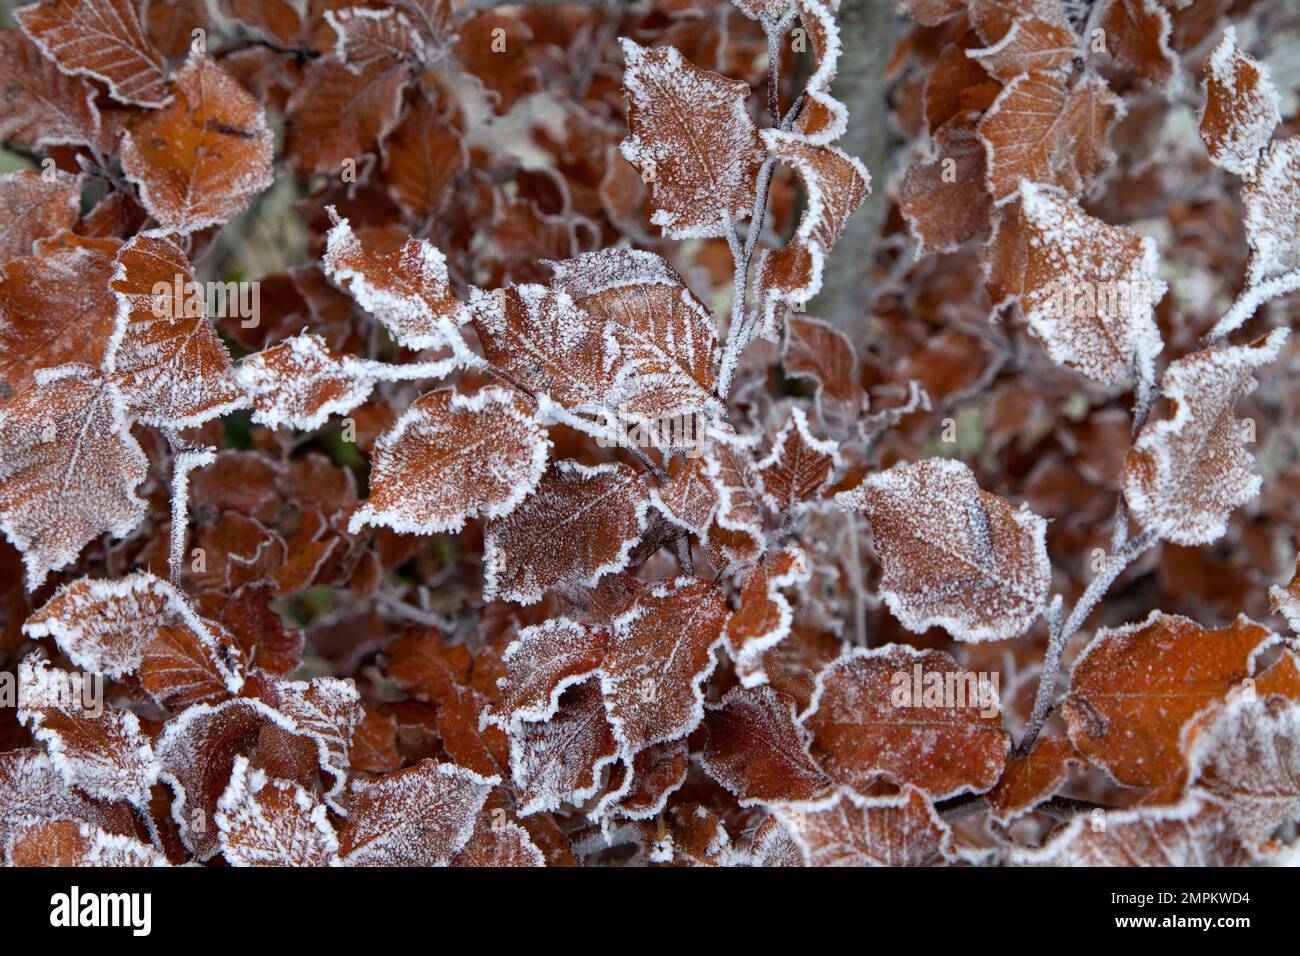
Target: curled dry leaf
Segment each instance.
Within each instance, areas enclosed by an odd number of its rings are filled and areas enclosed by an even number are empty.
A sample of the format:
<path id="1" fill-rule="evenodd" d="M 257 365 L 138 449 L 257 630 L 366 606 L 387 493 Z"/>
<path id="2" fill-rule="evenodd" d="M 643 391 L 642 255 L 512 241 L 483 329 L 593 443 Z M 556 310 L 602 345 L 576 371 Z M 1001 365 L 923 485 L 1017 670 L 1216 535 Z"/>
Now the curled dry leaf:
<path id="1" fill-rule="evenodd" d="M 1008 758 L 1001 780 L 987 795 L 994 819 L 1004 825 L 1031 811 L 1040 804 L 1054 796 L 1066 783 L 1071 765 L 1085 766 L 1070 741 L 1062 737 L 1051 736 L 1040 739 L 1031 753 L 1023 758 Z"/>
<path id="2" fill-rule="evenodd" d="M 801 851 L 806 866 L 925 866 L 942 865 L 956 858 L 949 829 L 939 818 L 930 800 L 918 788 L 906 787 L 897 797 L 863 797 L 850 790 L 841 790 L 827 800 L 807 805 L 788 805 L 777 809 L 777 816 Z"/>
<path id="3" fill-rule="evenodd" d="M 172 78 L 173 100 L 165 108 L 143 115 L 127 126 L 121 146 L 123 172 L 139 189 L 140 201 L 163 229 L 184 234 L 227 221 L 245 208 L 272 183 L 273 137 L 259 103 L 210 57 L 195 52 Z"/>
<path id="4" fill-rule="evenodd" d="M 724 633 L 727 648 L 743 686 L 752 687 L 766 683 L 767 677 L 763 666 L 764 654 L 790 634 L 794 615 L 789 602 L 781 591 L 804 584 L 809 580 L 810 572 L 806 554 L 800 549 L 788 548 L 764 556 L 750 572 L 740 593 L 738 608 L 728 619 Z"/>
<path id="5" fill-rule="evenodd" d="M 789 418 L 775 437 L 769 455 L 755 464 L 762 484 L 762 497 L 772 511 L 778 514 L 797 514 L 819 495 L 841 463 L 838 443 L 832 440 L 820 440 L 813 435 L 804 412 L 799 406 L 792 406 Z"/>
<path id="6" fill-rule="evenodd" d="M 755 203 L 755 179 L 764 156 L 757 129 L 746 108 L 749 85 L 691 64 L 673 46 L 649 50 L 630 39 L 622 39 L 625 62 L 624 84 L 629 103 L 628 120 L 631 136 L 622 142 L 622 154 L 650 184 L 654 212 L 650 222 L 661 227 L 669 239 L 705 238 L 725 235 L 731 223 L 748 217 Z"/>
<path id="7" fill-rule="evenodd" d="M 1071 741 L 1080 753 L 1127 786 L 1160 787 L 1183 771 L 1184 759 L 1179 746 L 1182 727 L 1200 711 L 1226 696 L 1229 690 L 1253 674 L 1255 655 L 1277 639 L 1271 632 L 1241 616 L 1225 629 L 1207 632 L 1190 619 L 1156 611 L 1140 624 L 1100 631 L 1074 665 L 1070 695 L 1062 709 Z"/>
<path id="8" fill-rule="evenodd" d="M 1254 371 L 1278 357 L 1289 330 L 1277 329 L 1250 345 L 1203 349 L 1171 363 L 1163 375 L 1162 392 L 1172 405 L 1171 415 L 1146 423 L 1128 454 L 1123 473 L 1124 494 L 1134 518 L 1145 528 L 1159 529 L 1163 538 L 1186 546 L 1212 542 L 1223 535 L 1233 510 L 1256 496 L 1263 480 L 1253 472 L 1253 458 L 1244 445 L 1242 426 L 1233 413 L 1238 400 L 1255 389 Z"/>
<path id="9" fill-rule="evenodd" d="M 354 533 L 367 526 L 385 526 L 404 533 L 428 534 L 461 529 L 467 517 L 501 517 L 517 507 L 542 478 L 550 445 L 544 429 L 513 393 L 489 386 L 471 397 L 446 389 L 425 394 L 408 408 L 376 444 L 369 500 L 350 518 L 349 529 Z"/>
<path id="10" fill-rule="evenodd" d="M 224 858 L 234 866 L 326 866 L 337 860 L 338 839 L 327 816 L 325 805 L 296 783 L 269 778 L 264 771 L 251 767 L 247 757 L 236 756 L 229 781 L 218 803 L 214 817 Z"/>
<path id="11" fill-rule="evenodd" d="M 108 832 L 93 824 L 74 820 L 34 821 L 21 824 L 11 839 L 4 857 L 14 867 L 146 867 L 167 865 L 166 858 L 160 851 L 134 837 Z"/>
<path id="12" fill-rule="evenodd" d="M 850 652 L 819 672 L 813 699 L 799 721 L 813 734 L 811 753 L 818 765 L 838 783 L 864 793 L 879 780 L 918 787 L 937 801 L 967 791 L 982 792 L 994 786 L 1002 774 L 1009 742 L 1001 727 L 999 703 L 994 688 L 958 666 L 950 656 L 936 650 L 918 651 L 903 644 Z"/>
<path id="13" fill-rule="evenodd" d="M 929 459 L 868 476 L 858 487 L 835 497 L 842 510 L 861 510 L 869 520 L 884 571 L 881 590 L 890 609 L 905 627 L 916 632 L 938 624 L 962 641 L 1004 640 L 1022 633 L 1045 607 L 1051 577 L 1045 542 L 1046 522 L 1023 505 L 1017 510 L 1004 499 L 981 490 L 968 466 L 949 459 Z"/>
<path id="14" fill-rule="evenodd" d="M 1081 53 L 1079 41 L 1067 23 L 1043 19 L 1030 11 L 1015 19 L 1002 37 L 989 47 L 969 50 L 967 55 L 984 66 L 993 77 L 1005 83 L 1022 74 L 1038 71 L 1048 72 L 1060 69 Z"/>
<path id="15" fill-rule="evenodd" d="M 59 172 L 51 179 L 31 169 L 0 175 L 0 206 L 6 213 L 5 221 L 0 227 L 0 262 L 7 263 L 14 259 L 30 255 L 37 240 L 47 238 L 72 227 L 76 222 L 80 211 L 80 178 Z"/>
<path id="16" fill-rule="evenodd" d="M 1281 121 L 1278 93 L 1271 80 L 1268 68 L 1238 47 L 1235 28 L 1229 26 L 1208 62 L 1205 89 L 1206 100 L 1200 123 L 1200 133 L 1212 160 L 1222 168 L 1249 181 L 1254 178 L 1261 155 Z"/>
<path id="17" fill-rule="evenodd" d="M 1107 51 L 1121 69 L 1146 78 L 1157 88 L 1165 89 L 1174 81 L 1179 64 L 1178 55 L 1171 47 L 1173 25 L 1168 8 L 1157 0 L 1105 0 L 1094 7 L 1090 27 L 1104 31 Z"/>

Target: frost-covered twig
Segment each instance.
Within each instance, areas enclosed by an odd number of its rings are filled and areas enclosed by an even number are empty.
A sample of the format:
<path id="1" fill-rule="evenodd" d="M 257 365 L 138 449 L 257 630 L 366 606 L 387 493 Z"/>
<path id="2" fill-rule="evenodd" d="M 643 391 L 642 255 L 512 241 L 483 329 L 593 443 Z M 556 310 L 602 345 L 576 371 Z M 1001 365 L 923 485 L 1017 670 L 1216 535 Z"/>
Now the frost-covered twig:
<path id="1" fill-rule="evenodd" d="M 169 544 L 169 576 L 171 584 L 179 589 L 181 585 L 181 571 L 184 560 L 188 525 L 188 496 L 189 472 L 196 468 L 205 466 L 215 461 L 215 447 L 196 448 L 192 447 L 181 448 L 179 440 L 174 432 L 168 431 L 167 437 L 174 453 L 171 498 L 171 522 Z"/>
<path id="2" fill-rule="evenodd" d="M 1252 317 L 1259 307 L 1271 300 L 1288 294 L 1300 289 L 1300 270 L 1294 270 L 1259 283 L 1247 286 L 1230 308 L 1205 337 L 1203 344 L 1212 344 L 1242 325 Z"/>

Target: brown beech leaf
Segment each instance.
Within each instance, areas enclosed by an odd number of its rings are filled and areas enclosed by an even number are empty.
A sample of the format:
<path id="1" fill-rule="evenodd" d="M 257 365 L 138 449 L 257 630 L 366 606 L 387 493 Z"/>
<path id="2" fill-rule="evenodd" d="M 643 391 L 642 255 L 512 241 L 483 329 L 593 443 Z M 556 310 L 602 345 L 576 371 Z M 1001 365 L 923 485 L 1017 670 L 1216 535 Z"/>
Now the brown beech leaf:
<path id="1" fill-rule="evenodd" d="M 390 773 L 400 767 L 402 760 L 397 744 L 398 724 L 394 715 L 368 709 L 354 732 L 350 754 L 351 770 L 377 774 Z"/>
<path id="2" fill-rule="evenodd" d="M 42 0 L 14 11 L 14 19 L 38 47 L 66 73 L 90 76 L 105 82 L 112 96 L 122 102 L 148 107 L 161 107 L 169 98 L 164 59 L 145 37 L 136 5 L 129 0 Z"/>
<path id="3" fill-rule="evenodd" d="M 262 109 L 253 97 L 208 56 L 194 53 L 173 77 L 174 100 L 163 109 L 141 116 L 124 131 L 121 148 L 122 166 L 127 178 L 138 187 L 141 202 L 163 229 L 186 234 L 216 224 L 223 224 L 250 205 L 253 199 L 272 184 L 273 138 Z"/>
<path id="4" fill-rule="evenodd" d="M 1246 233 L 1251 250 L 1247 278 L 1249 286 L 1267 286 L 1268 280 L 1286 281 L 1279 291 L 1289 291 L 1295 288 L 1295 274 L 1300 268 L 1300 252 L 1296 251 L 1300 229 L 1294 211 L 1300 192 L 1300 144 L 1292 137 L 1275 141 L 1265 152 L 1256 176 L 1243 190 Z M 1219 324 L 1213 334 L 1231 331 Z"/>
<path id="5" fill-rule="evenodd" d="M 766 20 L 773 21 L 779 21 L 785 13 L 791 9 L 792 0 L 731 0 L 734 5 L 749 18 L 762 22 Z"/>
<path id="6" fill-rule="evenodd" d="M 396 252 L 378 252 L 365 248 L 346 219 L 337 219 L 328 235 L 323 267 L 331 280 L 347 290 L 360 305 L 379 320 L 399 344 L 410 349 L 450 347 L 460 356 L 465 349 L 459 327 L 469 321 L 470 313 L 451 291 L 444 255 L 424 239 L 411 238 Z M 330 206 L 331 217 L 337 215 Z"/>
<path id="7" fill-rule="evenodd" d="M 348 755 L 353 732 L 362 715 L 361 699 L 353 681 L 330 677 L 318 677 L 308 681 L 261 681 L 256 688 L 259 698 L 290 724 L 291 732 L 309 740 L 314 746 L 317 766 L 331 780 L 323 795 L 326 802 L 336 809 L 340 809 L 336 798 L 343 790 L 348 774 Z"/>
<path id="8" fill-rule="evenodd" d="M 6 262 L 0 281 L 0 379 L 12 395 L 27 389 L 36 371 L 68 363 L 99 367 L 114 330 L 117 303 L 108 284 L 115 268 L 114 258 L 121 243 L 116 239 L 83 238 L 63 230 L 52 238 L 36 240 L 31 255 Z"/>
<path id="9" fill-rule="evenodd" d="M 810 734 L 795 721 L 794 700 L 767 687 L 732 689 L 717 705 L 711 705 L 705 721 L 709 737 L 701 760 L 705 771 L 736 797 L 742 806 L 816 800 L 829 795 L 833 782 L 815 763 L 809 753 Z"/>
<path id="10" fill-rule="evenodd" d="M 28 821 L 19 826 L 10 841 L 7 858 L 11 865 L 21 867 L 146 867 L 167 865 L 166 857 L 158 850 L 130 836 L 110 833 L 91 823 L 74 820 Z"/>
<path id="11" fill-rule="evenodd" d="M 628 122 L 631 134 L 621 145 L 622 154 L 650 183 L 654 211 L 650 222 L 661 227 L 668 238 L 682 239 L 724 236 L 729 223 L 748 217 L 754 205 L 756 175 L 764 157 L 758 131 L 745 106 L 750 90 L 746 83 L 694 66 L 672 46 L 650 50 L 627 38 L 621 39 L 625 61 L 624 84 L 629 103 Z"/>
<path id="12" fill-rule="evenodd" d="M 445 866 L 471 840 L 478 815 L 497 779 L 486 778 L 457 766 L 427 759 L 414 766 L 371 781 L 354 781 L 348 815 L 338 835 L 343 864 L 370 866 Z"/>
<path id="13" fill-rule="evenodd" d="M 675 458 L 671 466 L 669 481 L 651 491 L 651 501 L 657 511 L 669 522 L 701 537 L 705 535 L 719 505 L 718 493 L 708 474 L 708 466 L 702 456 Z"/>
<path id="14" fill-rule="evenodd" d="M 843 510 L 860 510 L 868 517 L 884 573 L 880 589 L 891 611 L 908 630 L 923 631 L 934 625 L 944 626 L 956 639 L 968 641 L 1001 640 L 1022 634 L 1044 608 L 1052 579 L 1045 544 L 1046 522 L 1023 505 L 1017 510 L 1006 500 L 981 490 L 968 466 L 956 460 L 933 458 L 871 475 L 856 488 L 836 496 L 836 502 Z"/>
<path id="15" fill-rule="evenodd" d="M 70 144 L 97 145 L 101 143 L 101 117 L 95 105 L 95 90 L 82 78 L 64 73 L 17 29 L 0 30 L 0 85 L 6 92 L 5 112 L 0 116 L 0 140 L 11 140 L 34 148 L 46 145 Z"/>
<path id="16" fill-rule="evenodd" d="M 169 623 L 158 626 L 155 635 L 144 648 L 139 669 L 142 688 L 162 707 L 175 713 L 197 703 L 215 703 L 228 697 L 240 686 L 227 663 L 227 656 L 233 653 L 233 639 L 223 633 L 219 636 L 209 629 L 198 629 Z"/>
<path id="17" fill-rule="evenodd" d="M 1180 59 L 1170 46 L 1172 26 L 1169 10 L 1157 0 L 1104 0 L 1094 8 L 1089 23 L 1090 28 L 1104 31 L 1106 51 L 1123 70 L 1147 78 L 1156 88 L 1165 89 L 1175 79 Z"/>
<path id="18" fill-rule="evenodd" d="M 1226 705 L 1197 729 L 1186 747 L 1190 782 L 1195 793 L 1221 808 L 1243 839 L 1252 847 L 1261 847 L 1268 842 L 1278 827 L 1295 821 L 1300 814 L 1300 701 L 1264 694 L 1257 688 L 1248 687 L 1235 690 Z"/>
<path id="19" fill-rule="evenodd" d="M 984 178 L 986 163 L 985 147 L 975 128 L 977 113 L 966 113 L 953 117 L 935 132 L 930 156 L 917 156 L 909 166 L 901 186 L 900 207 L 912 233 L 919 241 L 918 256 L 928 252 L 946 252 L 954 250 L 986 229 L 991 212 L 991 199 Z"/>
<path id="20" fill-rule="evenodd" d="M 594 412 L 608 405 L 618 405 L 626 364 L 607 320 L 583 311 L 568 293 L 536 284 L 528 284 L 488 293 L 476 289 L 470 301 L 473 323 L 488 361 L 534 391 L 545 393 L 570 410 Z"/>
<path id="21" fill-rule="evenodd" d="M 143 732 L 135 713 L 105 706 L 102 700 L 94 700 L 94 690 L 87 675 L 59 670 L 37 656 L 29 654 L 20 662 L 18 676 L 19 720 L 28 726 L 37 740 L 44 743 L 55 765 L 70 786 L 76 786 L 92 796 L 109 800 L 126 799 L 138 806 L 144 806 L 159 771 L 148 736 Z"/>
<path id="22" fill-rule="evenodd" d="M 0 408 L 0 530 L 23 555 L 28 590 L 35 590 L 52 571 L 74 561 L 86 543 L 106 533 L 122 539 L 136 527 L 148 509 L 134 491 L 147 475 L 147 459 L 128 429 L 122 398 L 116 387 L 82 365 L 67 365 L 39 372 L 34 386 Z"/>
<path id="23" fill-rule="evenodd" d="M 627 249 L 607 249 L 563 261 L 545 263 L 554 275 L 553 285 L 567 293 L 581 310 L 608 329 L 634 377 L 622 398 L 620 413 L 633 421 L 660 423 L 721 410 L 713 393 L 718 355 L 717 329 L 708 310 L 664 259 L 652 253 Z M 642 429 L 660 447 L 673 447 L 673 435 L 664 436 L 661 430 Z"/>
<path id="24" fill-rule="evenodd" d="M 966 5 L 965 0 L 894 0 L 895 6 L 910 19 L 925 26 L 936 26 L 960 13 Z"/>
<path id="25" fill-rule="evenodd" d="M 527 604 L 538 602 L 549 589 L 594 588 L 603 576 L 624 569 L 647 527 L 650 504 L 645 480 L 631 467 L 614 463 L 588 467 L 571 460 L 555 461 L 529 496 L 508 515 L 488 522 L 484 539 L 484 597 L 488 600 L 502 599 Z"/>
<path id="26" fill-rule="evenodd" d="M 417 221 L 431 219 L 442 211 L 452 193 L 452 187 L 468 165 L 467 151 L 460 134 L 449 117 L 436 112 L 431 97 L 420 96 L 408 109 L 401 123 L 381 144 L 389 194 L 406 213 Z"/>
<path id="27" fill-rule="evenodd" d="M 1001 38 L 989 47 L 969 50 L 967 55 L 984 66 L 992 76 L 1005 83 L 1022 74 L 1037 71 L 1051 71 L 1059 69 L 1081 54 L 1079 41 L 1067 23 L 1042 19 L 1031 12 L 1016 18 Z"/>
<path id="28" fill-rule="evenodd" d="M 943 865 L 957 857 L 951 843 L 951 832 L 938 816 L 931 802 L 922 791 L 910 786 L 894 797 L 862 797 L 850 790 L 840 790 L 833 798 L 806 806 L 788 805 L 777 809 L 777 816 L 802 852 L 805 866 L 924 866 Z"/>
<path id="29" fill-rule="evenodd" d="M 994 819 L 1005 826 L 1056 794 L 1067 780 L 1071 763 L 1084 766 L 1073 746 L 1066 738 L 1046 735 L 1038 740 L 1034 750 L 1025 758 L 1008 758 L 1001 780 L 987 795 Z"/>
<path id="30" fill-rule="evenodd" d="M 1166 284 L 1157 277 L 1158 256 L 1154 240 L 1121 226 L 1110 226 L 1084 212 L 1074 200 L 1028 182 L 1021 186 L 1022 227 L 1027 241 L 1027 259 L 1022 302 L 1030 328 L 1041 338 L 1054 362 L 1075 368 L 1102 384 L 1113 384 L 1134 376 L 1149 382 L 1154 376 L 1154 357 L 1163 349 L 1153 310 L 1166 291 Z"/>
<path id="31" fill-rule="evenodd" d="M 453 857 L 450 866 L 457 867 L 498 868 L 503 867 L 539 867 L 547 865 L 545 855 L 533 842 L 527 830 L 518 824 L 486 812 L 480 815 L 474 832 L 469 842 Z"/>
<path id="32" fill-rule="evenodd" d="M 228 783 L 218 802 L 214 816 L 222 853 L 228 863 L 237 866 L 327 866 L 337 858 L 338 841 L 324 804 L 296 783 L 271 778 L 262 770 L 250 767 L 248 759 L 242 755 L 235 758 Z"/>
<path id="33" fill-rule="evenodd" d="M 857 375 L 857 358 L 851 342 L 842 332 L 820 319 L 810 317 L 790 316 L 787 322 L 787 334 L 783 356 L 786 375 L 813 380 L 820 401 L 830 400 L 852 406 L 864 401 L 865 394 L 859 385 Z"/>
<path id="34" fill-rule="evenodd" d="M 51 180 L 38 171 L 24 170 L 0 175 L 0 209 L 4 209 L 5 219 L 0 228 L 0 263 L 7 263 L 14 259 L 30 255 L 35 242 L 72 227 L 78 219 L 80 210 L 80 179 L 59 171 Z"/>
<path id="35" fill-rule="evenodd" d="M 375 58 L 363 66 L 349 65 L 331 55 L 315 59 L 308 66 L 285 106 L 286 136 L 285 152 L 290 166 L 299 175 L 340 176 L 347 160 L 359 165 L 398 124 L 404 90 L 410 81 L 410 73 L 405 64 L 386 58 Z"/>
<path id="36" fill-rule="evenodd" d="M 750 850 L 749 862 L 751 866 L 772 867 L 800 867 L 804 866 L 802 850 L 790 835 L 791 834 L 776 816 L 770 816 L 755 831 Z"/>
<path id="37" fill-rule="evenodd" d="M 1095 818 L 1092 814 L 1077 814 L 1040 849 L 1016 849 L 1011 854 L 1012 865 L 1135 867 L 1140 866 L 1180 867 L 1217 867 L 1242 865 L 1250 861 L 1230 823 L 1218 808 L 1193 796 L 1172 806 L 1145 806 L 1129 810 L 1100 811 L 1105 816 Z M 1094 826 L 1094 820 L 1104 821 L 1104 826 Z"/>
<path id="38" fill-rule="evenodd" d="M 228 351 L 205 314 L 203 286 L 195 283 L 189 262 L 180 248 L 166 236 L 145 233 L 135 236 L 119 250 L 111 286 L 119 304 L 114 337 L 103 364 L 123 393 L 129 410 L 148 423 L 173 428 L 193 427 L 248 404 L 235 383 Z"/>
<path id="39" fill-rule="evenodd" d="M 967 49 L 956 42 L 945 47 L 927 78 L 923 95 L 927 127 L 932 135 L 953 119 L 964 113 L 974 113 L 963 122 L 973 123 L 983 111 L 990 106 L 1001 88 L 1001 84 L 989 77 L 985 69 L 967 55 Z M 984 165 L 981 159 L 979 177 L 981 181 Z"/>
<path id="40" fill-rule="evenodd" d="M 820 440 L 813 435 L 802 407 L 793 406 L 788 419 L 776 436 L 769 455 L 755 464 L 762 483 L 762 498 L 776 514 L 797 514 L 825 488 L 837 467 L 841 464 L 838 443 L 830 439 Z"/>
<path id="41" fill-rule="evenodd" d="M 511 731 L 511 774 L 519 793 L 519 812 L 521 816 L 558 809 L 567 803 L 577 805 L 595 795 L 601 787 L 602 771 L 618 759 L 621 748 L 608 719 L 598 679 L 570 685 L 562 694 L 557 693 L 555 706 L 544 720 L 523 723 Z"/>
<path id="42" fill-rule="evenodd" d="M 728 619 L 724 633 L 727 648 L 743 686 L 752 687 L 766 683 L 767 677 L 763 667 L 763 658 L 767 651 L 789 635 L 793 621 L 793 610 L 781 590 L 807 583 L 810 575 L 806 554 L 801 549 L 789 547 L 784 550 L 766 554 L 750 571 L 740 595 L 738 608 Z"/>
<path id="43" fill-rule="evenodd" d="M 627 819 L 642 820 L 653 818 L 662 813 L 669 797 L 685 783 L 690 761 L 689 747 L 685 738 L 653 745 L 638 752 L 632 762 L 631 779 L 616 787 L 611 786 L 611 792 L 592 812 L 592 816 L 616 815 Z"/>
<path id="44" fill-rule="evenodd" d="M 1031 17 L 1049 25 L 1060 27 L 1069 25 L 1061 0 L 966 0 L 967 13 L 978 36 L 987 43 L 993 44 L 1007 35 L 1016 19 L 1025 16 Z"/>
<path id="45" fill-rule="evenodd" d="M 793 129 L 811 145 L 828 145 L 843 135 L 847 127 L 848 109 L 831 95 L 831 88 L 837 74 L 841 43 L 830 0 L 796 0 L 800 25 L 807 33 L 815 60 L 815 68 L 805 84 L 804 93 L 805 102 L 794 122 Z"/>
<path id="46" fill-rule="evenodd" d="M 1162 391 L 1173 407 L 1170 416 L 1149 421 L 1140 432 L 1126 460 L 1123 477 L 1124 494 L 1134 518 L 1144 527 L 1159 529 L 1162 537 L 1179 544 L 1192 545 L 1213 542 L 1225 533 L 1232 510 L 1257 496 L 1262 480 L 1253 470 L 1254 459 L 1244 446 L 1242 426 L 1233 413 L 1238 400 L 1255 389 L 1254 371 L 1278 357 L 1289 331 L 1283 327 L 1248 345 L 1204 349 L 1170 363 L 1162 378 Z"/>
<path id="47" fill-rule="evenodd" d="M 807 195 L 807 204 L 795 233 L 783 248 L 763 255 L 758 265 L 756 283 L 764 311 L 763 335 L 772 341 L 779 341 L 778 306 L 793 305 L 800 308 L 820 290 L 825 260 L 849 219 L 871 191 L 871 177 L 859 160 L 834 147 L 809 145 L 801 135 L 775 130 L 764 130 L 761 138 L 773 157 L 796 170 Z"/>
<path id="48" fill-rule="evenodd" d="M 1256 653 L 1278 639 L 1270 631 L 1242 616 L 1222 630 L 1206 631 L 1189 619 L 1156 611 L 1140 624 L 1100 631 L 1074 665 L 1070 695 L 1063 708 L 1070 738 L 1079 752 L 1127 786 L 1160 787 L 1182 771 L 1185 762 L 1179 747 L 1181 729 L 1197 713 L 1218 700 L 1253 673 Z"/>
<path id="49" fill-rule="evenodd" d="M 223 13 L 250 26 L 284 46 L 290 46 L 297 40 L 302 30 L 302 18 L 289 0 L 218 0 Z"/>
<path id="50" fill-rule="evenodd" d="M 460 530 L 468 517 L 496 518 L 509 513 L 537 486 L 545 469 L 550 443 L 543 428 L 513 392 L 490 386 L 471 396 L 445 389 L 425 394 L 409 407 L 375 445 L 369 500 L 350 517 L 349 530 L 355 534 L 363 527 L 389 527 L 401 533 L 422 534 Z"/>
<path id="51" fill-rule="evenodd" d="M 1205 89 L 1206 98 L 1200 125 L 1200 133 L 1212 160 L 1222 168 L 1249 180 L 1254 178 L 1261 155 L 1281 121 L 1278 92 L 1272 82 L 1268 68 L 1238 47 L 1235 28 L 1228 26 L 1208 62 Z"/>
<path id="52" fill-rule="evenodd" d="M 419 61 L 424 58 L 424 41 L 405 14 L 397 9 L 369 9 L 360 7 L 340 10 L 325 10 L 325 18 L 338 36 L 333 54 L 357 73 L 377 61 L 387 64 L 409 58 Z"/>
<path id="53" fill-rule="evenodd" d="M 127 803 L 94 800 L 79 790 L 69 787 L 49 754 L 40 750 L 27 748 L 0 753 L 0 859 L 6 855 L 12 838 L 22 827 L 24 823 L 65 820 L 85 823 L 112 834 L 127 836 L 136 834 L 135 813 Z"/>
<path id="54" fill-rule="evenodd" d="M 1001 727 L 1000 710 L 995 688 L 976 674 L 962 670 L 949 655 L 933 650 L 919 651 L 903 644 L 851 652 L 820 672 L 812 701 L 799 720 L 813 735 L 811 754 L 818 765 L 838 783 L 863 792 L 882 778 L 898 785 L 914 785 L 937 801 L 966 791 L 982 792 L 994 786 L 1002 774 L 1009 742 Z"/>
<path id="55" fill-rule="evenodd" d="M 1070 195 L 1078 194 L 1096 174 L 1115 161 L 1107 141 L 1110 126 L 1123 114 L 1122 102 L 1097 75 L 1084 74 L 1070 90 L 1058 73 L 1034 71 L 1016 77 L 1005 86 L 977 126 L 987 154 L 986 184 L 997 206 L 1015 199 L 1022 181 L 1061 186 Z"/>

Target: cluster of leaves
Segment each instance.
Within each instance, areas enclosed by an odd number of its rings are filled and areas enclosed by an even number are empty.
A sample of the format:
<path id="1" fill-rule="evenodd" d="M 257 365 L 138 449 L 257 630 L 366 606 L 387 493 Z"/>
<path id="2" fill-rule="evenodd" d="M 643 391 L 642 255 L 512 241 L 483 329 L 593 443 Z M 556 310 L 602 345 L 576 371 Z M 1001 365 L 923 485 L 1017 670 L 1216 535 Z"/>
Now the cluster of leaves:
<path id="1" fill-rule="evenodd" d="M 1300 166 L 1268 68 L 1241 48 L 1221 6 L 1147 0 L 899 0 L 914 23 L 890 63 L 897 130 L 928 142 L 896 179 L 878 253 L 863 279 L 862 356 L 846 332 L 810 315 L 847 222 L 871 192 L 871 176 L 840 147 L 850 112 L 832 93 L 842 45 L 833 0 L 759 0 L 495 9 L 436 0 L 261 2 L 42 0 L 4 30 L 2 138 L 37 167 L 0 176 L 8 218 L 0 232 L 0 527 L 6 538 L 3 640 L 19 707 L 0 723 L 0 860 L 22 864 L 550 865 L 611 863 L 857 865 L 1265 862 L 1294 857 L 1300 804 L 1300 674 L 1294 643 L 1246 617 L 1239 588 L 1225 627 L 1202 627 L 1152 586 L 1089 642 L 1058 686 L 1069 644 L 1114 584 L 1157 554 L 1241 539 L 1229 525 L 1262 487 L 1238 405 L 1287 348 L 1285 327 L 1234 344 L 1227 338 L 1299 284 Z M 1199 71 L 1206 76 L 1197 157 L 1242 182 L 1224 215 L 1178 211 L 1209 269 L 1226 276 L 1213 228 L 1245 223 L 1244 282 L 1223 309 L 1201 300 L 1175 314 L 1156 239 L 1117 221 L 1134 193 L 1173 194 L 1176 176 L 1128 163 Z M 203 276 L 259 281 L 261 312 L 251 324 L 176 293 Z M 974 669 L 1007 674 L 1002 700 L 896 699 L 899 674 L 928 688 Z M 288 218 L 298 255 L 278 271 L 258 259 L 268 221 Z M 989 440 L 960 459 L 941 433 L 973 431 L 966 408 L 988 417 Z M 1300 627 L 1300 585 L 1271 592 L 1276 609 Z M 1143 292 L 1103 300 L 1099 287 Z"/>

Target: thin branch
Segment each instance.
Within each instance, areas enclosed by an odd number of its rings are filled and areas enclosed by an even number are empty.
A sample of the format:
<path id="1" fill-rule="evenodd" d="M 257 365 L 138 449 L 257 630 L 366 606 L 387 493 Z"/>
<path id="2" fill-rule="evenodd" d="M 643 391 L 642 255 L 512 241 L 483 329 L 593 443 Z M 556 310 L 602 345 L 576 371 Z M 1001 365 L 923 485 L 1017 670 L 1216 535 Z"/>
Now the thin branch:
<path id="1" fill-rule="evenodd" d="M 169 540 L 169 582 L 179 589 L 182 583 L 182 568 L 185 555 L 188 526 L 188 491 L 190 470 L 215 462 L 215 447 L 184 446 L 176 433 L 169 429 L 164 432 L 174 456 L 173 463 L 171 498 L 171 522 Z"/>
<path id="2" fill-rule="evenodd" d="M 1269 279 L 1261 283 L 1249 285 L 1240 295 L 1228 311 L 1215 325 L 1202 341 L 1203 346 L 1212 344 L 1247 322 L 1262 305 L 1275 298 L 1300 290 L 1300 270 L 1295 270 Z"/>

